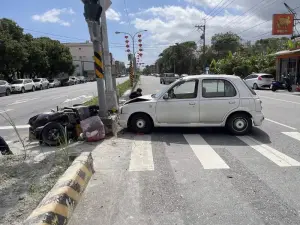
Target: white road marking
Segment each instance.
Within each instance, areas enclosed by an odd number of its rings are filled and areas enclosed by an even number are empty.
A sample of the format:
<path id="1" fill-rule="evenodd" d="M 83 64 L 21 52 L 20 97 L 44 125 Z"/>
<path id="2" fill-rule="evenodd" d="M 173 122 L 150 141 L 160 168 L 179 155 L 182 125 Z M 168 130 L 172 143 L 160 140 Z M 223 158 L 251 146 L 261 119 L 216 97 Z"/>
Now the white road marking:
<path id="1" fill-rule="evenodd" d="M 297 140 L 300 141 L 300 133 L 298 132 L 281 132 L 284 134 Z"/>
<path id="2" fill-rule="evenodd" d="M 270 99 L 279 101 L 291 103 L 300 105 L 300 102 L 289 101 L 287 100 L 279 99 L 270 97 L 262 96 L 260 95 L 259 97 Z"/>
<path id="3" fill-rule="evenodd" d="M 135 136 L 132 148 L 130 164 L 129 169 L 129 171 L 153 171 L 154 169 L 153 157 L 151 141 L 151 136 L 149 135 L 138 135 L 140 136 Z"/>
<path id="4" fill-rule="evenodd" d="M 0 109 L 0 114 L 4 114 L 8 112 L 13 111 L 13 109 L 8 109 L 3 111 L 1 110 Z"/>
<path id="5" fill-rule="evenodd" d="M 17 100 L 13 103 L 6 105 L 9 106 L 19 104 L 24 103 L 35 100 L 40 99 L 38 98 L 33 98 L 31 99 L 25 99 Z"/>
<path id="6" fill-rule="evenodd" d="M 84 100 L 93 98 L 93 96 L 90 96 L 83 95 L 76 97 L 72 99 L 67 99 L 62 103 L 66 103 L 75 101 L 84 99 Z"/>
<path id="7" fill-rule="evenodd" d="M 271 122 L 282 126 L 293 130 L 298 130 L 296 128 L 283 124 L 273 120 L 267 118 L 264 120 Z"/>
<path id="8" fill-rule="evenodd" d="M 58 97 L 52 98 L 52 100 L 56 100 L 62 98 L 67 97 L 67 95 L 62 95 L 64 96 L 60 96 Z"/>
<path id="9" fill-rule="evenodd" d="M 282 167 L 300 166 L 300 162 L 299 162 L 288 156 L 269 146 L 265 144 L 263 144 L 256 140 L 248 136 L 238 136 L 239 139 L 264 156 L 279 166 Z"/>
<path id="10" fill-rule="evenodd" d="M 15 128 L 12 126 L 0 126 L 0 130 L 12 130 Z M 19 129 L 27 129 L 31 126 L 29 125 L 17 125 L 16 128 Z"/>
<path id="11" fill-rule="evenodd" d="M 229 169 L 229 167 L 225 162 L 213 149 L 200 135 L 196 134 L 184 134 L 184 136 L 186 140 L 190 146 L 201 163 L 204 169 Z"/>

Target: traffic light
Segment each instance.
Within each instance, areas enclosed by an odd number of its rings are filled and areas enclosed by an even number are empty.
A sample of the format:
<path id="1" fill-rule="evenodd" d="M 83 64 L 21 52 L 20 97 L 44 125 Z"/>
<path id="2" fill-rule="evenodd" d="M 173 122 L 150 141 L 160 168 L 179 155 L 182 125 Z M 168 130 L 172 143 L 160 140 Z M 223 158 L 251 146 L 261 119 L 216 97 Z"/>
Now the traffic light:
<path id="1" fill-rule="evenodd" d="M 101 16 L 102 12 L 102 7 L 99 2 L 99 0 L 82 0 L 82 1 L 84 4 L 84 13 L 85 19 L 89 21 L 93 21 L 98 22 Z"/>

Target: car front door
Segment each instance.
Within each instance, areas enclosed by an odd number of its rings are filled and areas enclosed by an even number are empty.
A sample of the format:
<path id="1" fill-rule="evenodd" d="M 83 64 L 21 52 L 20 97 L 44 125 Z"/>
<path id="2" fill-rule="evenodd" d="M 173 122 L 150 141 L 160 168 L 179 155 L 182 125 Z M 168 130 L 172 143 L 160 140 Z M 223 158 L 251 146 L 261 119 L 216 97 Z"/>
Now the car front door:
<path id="1" fill-rule="evenodd" d="M 156 105 L 156 119 L 159 123 L 178 124 L 199 123 L 200 118 L 199 111 L 199 101 L 198 86 L 199 80 L 195 79 L 197 80 L 183 81 L 178 83 L 171 87 L 168 91 L 168 96 L 167 100 L 162 97 L 159 99 Z"/>
<path id="2" fill-rule="evenodd" d="M 33 85 L 32 84 L 31 80 L 26 80 L 25 83 L 25 88 L 27 91 L 31 90 Z"/>
<path id="3" fill-rule="evenodd" d="M 201 92 L 202 94 L 200 100 L 200 122 L 208 124 L 220 124 L 228 113 L 239 107 L 240 102 L 239 98 L 239 94 L 237 90 L 233 84 L 229 80 L 221 79 L 203 79 L 201 83 L 202 83 L 201 88 Z"/>

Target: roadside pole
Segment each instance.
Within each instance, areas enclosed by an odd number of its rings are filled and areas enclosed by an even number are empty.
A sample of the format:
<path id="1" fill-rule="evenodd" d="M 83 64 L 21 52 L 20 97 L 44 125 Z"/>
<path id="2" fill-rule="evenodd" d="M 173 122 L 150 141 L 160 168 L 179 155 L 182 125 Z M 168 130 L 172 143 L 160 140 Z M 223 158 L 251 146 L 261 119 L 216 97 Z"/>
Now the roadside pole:
<path id="1" fill-rule="evenodd" d="M 109 8 L 111 4 L 110 0 L 100 0 L 99 3 L 104 9 L 101 16 L 101 26 L 103 45 L 104 66 L 105 71 L 104 72 L 105 76 L 106 88 L 106 96 L 107 106 L 109 110 L 115 109 L 116 111 L 118 108 L 117 95 L 113 83 L 112 69 L 110 56 L 109 47 L 108 37 L 107 26 L 106 15 L 105 11 Z"/>
<path id="2" fill-rule="evenodd" d="M 131 87 L 133 87 L 135 77 L 134 79 L 134 72 L 132 64 L 133 64 L 131 60 L 130 63 L 130 77 Z"/>
<path id="3" fill-rule="evenodd" d="M 92 43 L 93 41 L 94 55 L 94 63 L 95 71 L 97 82 L 98 97 L 99 105 L 99 113 L 100 117 L 106 117 L 107 115 L 107 108 L 105 92 L 105 85 L 104 74 L 102 58 L 101 53 L 101 42 L 100 29 L 99 23 L 94 21 L 87 21 L 91 37 Z"/>

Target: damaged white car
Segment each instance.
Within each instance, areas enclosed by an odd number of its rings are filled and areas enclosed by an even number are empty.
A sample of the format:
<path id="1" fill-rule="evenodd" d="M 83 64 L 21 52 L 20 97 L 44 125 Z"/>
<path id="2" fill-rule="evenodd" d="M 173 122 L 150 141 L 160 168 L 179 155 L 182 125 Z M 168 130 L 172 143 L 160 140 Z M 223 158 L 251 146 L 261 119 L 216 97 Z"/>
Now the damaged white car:
<path id="1" fill-rule="evenodd" d="M 264 119 L 262 108 L 261 101 L 254 91 L 248 87 L 240 77 L 227 75 L 199 75 L 181 78 L 165 88 L 159 93 L 147 96 L 142 96 L 127 102 L 120 108 L 120 117 L 119 124 L 123 127 L 139 133 L 150 133 L 154 127 L 227 127 L 234 135 L 244 135 L 251 131 L 253 125 L 260 126 Z"/>

